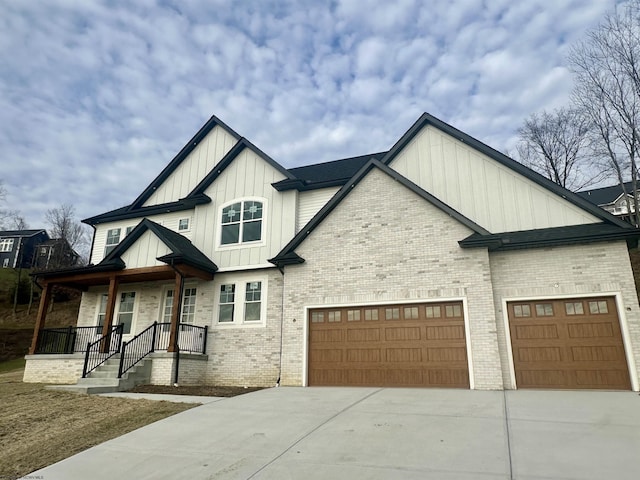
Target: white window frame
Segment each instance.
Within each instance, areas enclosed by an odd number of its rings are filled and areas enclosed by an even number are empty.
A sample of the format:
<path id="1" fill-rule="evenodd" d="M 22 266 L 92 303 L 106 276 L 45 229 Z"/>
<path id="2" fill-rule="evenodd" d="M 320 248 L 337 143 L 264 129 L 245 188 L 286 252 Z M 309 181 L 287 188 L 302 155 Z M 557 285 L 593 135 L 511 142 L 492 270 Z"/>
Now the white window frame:
<path id="1" fill-rule="evenodd" d="M 140 300 L 139 302 L 140 296 L 139 291 L 135 290 L 125 290 L 117 291 L 112 326 L 115 326 L 119 323 L 120 307 L 122 295 L 128 293 L 134 293 L 135 295 L 132 314 L 131 328 L 129 333 L 123 333 L 123 336 L 131 337 L 136 334 L 135 330 L 138 311 Z M 101 309 L 101 302 L 104 295 L 109 295 L 105 292 L 101 292 L 97 294 L 96 311 L 94 321 L 94 326 L 99 326 L 100 316 L 102 314 Z M 106 304 L 105 306 L 105 316 L 106 314 Z"/>
<path id="2" fill-rule="evenodd" d="M 5 238 L 0 240 L 0 252 L 9 252 L 13 251 L 13 248 L 15 240 L 14 238 Z"/>
<path id="3" fill-rule="evenodd" d="M 8 268 L 9 267 L 9 263 L 10 259 L 9 258 L 5 258 L 3 259 L 3 263 L 2 267 L 4 268 Z"/>
<path id="4" fill-rule="evenodd" d="M 192 222 L 191 217 L 183 217 L 178 219 L 178 224 L 177 228 L 178 232 L 190 232 L 191 230 L 191 224 Z M 181 228 L 181 222 L 183 222 L 184 221 L 188 222 L 187 223 L 186 228 Z"/>
<path id="5" fill-rule="evenodd" d="M 196 315 L 197 299 L 199 291 L 199 287 L 196 283 L 183 285 L 183 300 L 181 307 L 180 323 L 187 323 L 195 326 Z M 164 288 L 159 309 L 159 323 L 170 323 L 171 319 L 171 315 L 167 321 L 167 311 L 168 307 L 172 310 L 173 303 L 169 306 L 166 301 L 168 293 L 172 291 L 172 300 L 173 298 L 174 286 L 172 285 Z M 194 310 L 193 315 L 193 322 L 187 322 L 183 320 L 185 315 L 185 308 L 184 297 L 186 289 L 196 289 L 195 301 L 193 305 Z"/>
<path id="6" fill-rule="evenodd" d="M 247 274 L 241 275 L 231 275 L 222 279 L 217 279 L 214 283 L 214 293 L 213 326 L 216 328 L 243 328 L 266 327 L 266 321 L 267 311 L 268 279 L 266 276 Z M 235 284 L 233 322 L 219 322 L 220 300 L 221 285 Z M 245 318 L 247 299 L 246 301 L 247 285 L 255 282 L 260 282 L 260 320 L 256 321 L 246 321 Z"/>
<path id="7" fill-rule="evenodd" d="M 107 230 L 105 238 L 105 240 L 104 257 L 108 256 L 117 246 L 120 242 L 121 240 L 122 228 L 118 227 L 116 228 L 112 228 Z M 109 239 L 109 232 L 116 231 L 117 229 L 118 234 L 116 243 L 108 243 Z"/>
<path id="8" fill-rule="evenodd" d="M 268 204 L 267 199 L 260 197 L 242 197 L 234 199 L 223 204 L 219 207 L 216 224 L 217 233 L 216 234 L 216 248 L 221 250 L 260 246 L 266 245 L 267 225 Z M 262 203 L 262 223 L 260 240 L 242 242 L 243 226 L 245 222 L 242 218 L 242 212 L 244 208 L 244 203 L 253 201 Z M 222 230 L 223 210 L 227 207 L 236 203 L 241 203 L 241 213 L 238 243 L 222 244 Z"/>

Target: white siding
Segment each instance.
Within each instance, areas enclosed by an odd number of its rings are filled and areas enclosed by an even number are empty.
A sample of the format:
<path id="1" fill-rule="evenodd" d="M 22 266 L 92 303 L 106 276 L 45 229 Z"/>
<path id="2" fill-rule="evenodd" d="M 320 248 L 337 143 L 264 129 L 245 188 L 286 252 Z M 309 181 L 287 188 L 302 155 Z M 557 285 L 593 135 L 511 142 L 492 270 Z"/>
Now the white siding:
<path id="1" fill-rule="evenodd" d="M 125 263 L 127 268 L 135 268 L 166 265 L 155 258 L 171 253 L 170 249 L 152 232 L 147 229 L 136 241 L 121 257 Z"/>
<path id="2" fill-rule="evenodd" d="M 331 187 L 329 188 L 325 188 L 298 193 L 298 209 L 296 225 L 296 233 L 334 196 L 339 189 L 339 187 Z"/>
<path id="3" fill-rule="evenodd" d="M 144 204 L 144 206 L 155 205 L 179 200 L 187 195 L 213 168 L 238 141 L 222 127 L 216 125 L 200 143 L 157 189 Z"/>
<path id="4" fill-rule="evenodd" d="M 120 228 L 121 232 L 120 241 L 124 240 L 127 227 L 135 227 L 143 220 L 140 218 L 123 220 L 118 222 L 112 222 L 96 225 L 94 244 L 90 262 L 97 265 L 104 257 L 104 253 L 107 231 L 114 228 Z M 190 230 L 179 232 L 181 234 L 190 240 L 194 229 L 194 210 L 186 210 L 184 211 L 163 214 L 146 217 L 150 220 L 160 224 L 171 230 L 178 232 L 178 221 L 183 218 L 190 218 Z"/>
<path id="5" fill-rule="evenodd" d="M 249 149 L 244 149 L 228 167 L 205 192 L 214 202 L 196 207 L 194 219 L 193 244 L 216 263 L 220 269 L 239 267 L 272 266 L 266 261 L 278 253 L 283 246 L 293 237 L 295 226 L 295 207 L 296 191 L 278 192 L 271 184 L 285 178 L 281 173 Z M 263 231 L 263 241 L 249 246 L 230 246 L 220 247 L 220 216 L 222 206 L 233 200 L 247 199 L 245 198 L 260 199 L 264 202 Z"/>
<path id="6" fill-rule="evenodd" d="M 599 219 L 519 174 L 484 155 L 460 141 L 431 126 L 422 129 L 391 163 L 391 167 L 439 199 L 492 233 L 600 222 Z"/>

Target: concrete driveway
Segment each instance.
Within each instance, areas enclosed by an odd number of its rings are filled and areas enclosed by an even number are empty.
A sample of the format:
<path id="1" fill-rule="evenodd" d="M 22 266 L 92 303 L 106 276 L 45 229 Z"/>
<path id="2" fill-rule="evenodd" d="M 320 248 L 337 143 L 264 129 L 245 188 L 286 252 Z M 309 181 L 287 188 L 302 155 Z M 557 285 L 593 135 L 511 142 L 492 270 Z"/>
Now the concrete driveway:
<path id="1" fill-rule="evenodd" d="M 46 480 L 97 479 L 350 479 L 616 479 L 640 479 L 640 396 L 634 392 L 478 391 L 434 389 L 325 388 L 293 388 L 281 387 L 215 401 L 179 414 L 100 445 L 32 474 Z"/>

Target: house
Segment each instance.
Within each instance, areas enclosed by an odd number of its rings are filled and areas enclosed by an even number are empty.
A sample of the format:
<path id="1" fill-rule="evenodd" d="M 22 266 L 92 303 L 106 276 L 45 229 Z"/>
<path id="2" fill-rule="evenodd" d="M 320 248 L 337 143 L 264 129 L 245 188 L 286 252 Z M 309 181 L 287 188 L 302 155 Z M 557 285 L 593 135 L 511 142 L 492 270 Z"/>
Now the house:
<path id="1" fill-rule="evenodd" d="M 62 237 L 57 239 L 49 239 L 38 244 L 35 254 L 33 256 L 33 263 L 32 267 L 37 270 L 45 270 L 58 269 L 64 267 L 74 266 L 78 263 L 80 256 L 69 244 L 67 240 Z"/>
<path id="2" fill-rule="evenodd" d="M 635 209 L 633 198 L 633 191 L 632 182 L 625 182 L 623 190 L 620 184 L 577 192 L 579 196 L 597 205 L 608 212 L 626 221 L 631 221 L 629 212 L 634 213 Z M 627 200 L 630 202 L 628 206 Z"/>
<path id="3" fill-rule="evenodd" d="M 640 342 L 640 311 L 627 249 L 637 244 L 639 231 L 585 199 L 562 188 L 470 136 L 426 113 L 386 152 L 287 169 L 213 116 L 130 205 L 86 219 L 95 229 L 90 266 L 37 274 L 43 292 L 24 381 L 73 383 L 81 376 L 90 381 L 95 371 L 124 378 L 128 369 L 137 363 L 144 381 L 158 384 L 419 386 L 482 389 L 545 388 L 639 390 Z M 57 285 L 83 290 L 76 329 L 62 332 L 46 327 L 47 303 Z"/>
<path id="4" fill-rule="evenodd" d="M 3 268 L 31 268 L 36 246 L 50 239 L 46 231 L 42 229 L 37 230 L 22 230 L 0 231 L 0 265 Z"/>

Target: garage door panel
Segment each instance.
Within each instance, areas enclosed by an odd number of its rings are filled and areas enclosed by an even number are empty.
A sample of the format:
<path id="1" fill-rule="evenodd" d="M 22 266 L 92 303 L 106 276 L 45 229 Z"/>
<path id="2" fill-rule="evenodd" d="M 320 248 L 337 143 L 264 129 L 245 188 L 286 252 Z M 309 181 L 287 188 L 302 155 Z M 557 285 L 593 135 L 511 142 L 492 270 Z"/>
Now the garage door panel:
<path id="1" fill-rule="evenodd" d="M 615 302 L 613 297 L 508 303 L 508 311 L 517 388 L 557 388 L 572 389 L 581 388 L 622 389 L 626 390 L 631 388 L 624 347 Z"/>
<path id="2" fill-rule="evenodd" d="M 447 302 L 435 304 L 384 305 L 377 307 L 358 307 L 318 309 L 311 310 L 309 316 L 309 385 L 409 386 L 440 386 L 469 388 L 469 378 L 462 302 Z M 331 318 L 343 320 L 329 325 L 330 312 Z M 341 356 L 332 350 L 341 350 Z"/>

